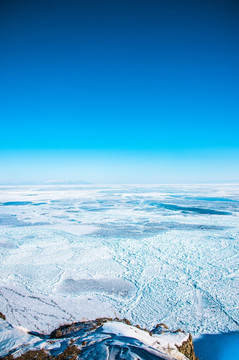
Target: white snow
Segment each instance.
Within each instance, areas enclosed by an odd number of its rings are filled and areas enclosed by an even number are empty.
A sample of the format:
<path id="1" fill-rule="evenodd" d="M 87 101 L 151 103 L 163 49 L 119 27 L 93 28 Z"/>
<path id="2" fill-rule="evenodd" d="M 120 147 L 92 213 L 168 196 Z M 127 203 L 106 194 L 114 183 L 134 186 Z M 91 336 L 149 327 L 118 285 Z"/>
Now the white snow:
<path id="1" fill-rule="evenodd" d="M 0 319 L 0 356 L 4 356 L 7 355 L 10 349 L 16 349 L 17 352 L 18 348 L 21 351 L 23 347 L 26 351 L 32 347 L 40 340 L 38 337 L 34 337 L 28 334 L 24 331 L 22 331 L 22 329 L 12 327 L 12 326 L 5 321 L 4 321 Z"/>
<path id="2" fill-rule="evenodd" d="M 187 358 L 180 353 L 175 345 L 181 346 L 183 342 L 188 340 L 188 334 L 183 334 L 185 333 L 179 332 L 174 334 L 170 332 L 164 334 L 156 335 L 151 335 L 147 332 L 143 330 L 136 328 L 137 327 L 127 325 L 123 323 L 115 322 L 108 322 L 102 326 L 105 333 L 114 334 L 120 336 L 136 339 L 148 346 L 167 354 L 173 356 L 177 359 L 185 359 Z"/>
<path id="3" fill-rule="evenodd" d="M 25 327 L 31 330 L 49 332 L 61 324 L 102 316 L 127 318 L 135 324 L 149 328 L 162 321 L 173 329 L 181 328 L 194 333 L 207 333 L 239 331 L 238 287 L 239 283 L 238 249 L 239 245 L 239 186 L 235 184 L 227 185 L 212 185 L 186 185 L 168 186 L 164 185 L 64 186 L 0 187 L 0 259 L 1 265 L 0 310 L 12 325 Z M 213 215 L 208 210 L 217 211 Z M 168 204 L 177 208 L 168 208 Z M 204 213 L 200 213 L 199 209 L 204 209 Z"/>
<path id="4" fill-rule="evenodd" d="M 162 359 L 169 360 L 173 359 L 184 360 L 188 359 L 177 349 L 176 345 L 180 345 L 188 339 L 188 334 L 180 333 L 168 335 L 163 334 L 157 335 L 151 335 L 146 331 L 137 328 L 117 321 L 111 321 L 104 324 L 102 329 L 83 331 L 81 335 L 73 332 L 72 337 L 68 338 L 56 339 L 41 338 L 37 335 L 27 333 L 26 329 L 12 326 L 5 321 L 0 320 L 0 356 L 4 356 L 11 352 L 16 357 L 30 350 L 38 350 L 43 349 L 46 351 L 62 351 L 61 346 L 65 347 L 67 342 L 70 345 L 72 338 L 76 346 L 80 348 L 83 340 L 91 346 L 94 345 L 95 353 L 99 353 L 103 356 L 99 357 L 105 359 L 104 353 L 107 347 L 118 345 L 122 346 L 128 349 L 128 354 L 127 359 L 135 358 L 140 359 L 140 352 L 142 352 L 143 359 L 148 358 L 143 352 L 144 351 L 149 354 L 153 354 Z M 134 350 L 135 346 L 139 349 L 138 356 L 134 357 Z M 87 353 L 81 353 L 81 358 L 90 359 Z M 104 340 L 108 341 L 104 345 Z M 111 352 L 112 360 L 114 358 Z"/>

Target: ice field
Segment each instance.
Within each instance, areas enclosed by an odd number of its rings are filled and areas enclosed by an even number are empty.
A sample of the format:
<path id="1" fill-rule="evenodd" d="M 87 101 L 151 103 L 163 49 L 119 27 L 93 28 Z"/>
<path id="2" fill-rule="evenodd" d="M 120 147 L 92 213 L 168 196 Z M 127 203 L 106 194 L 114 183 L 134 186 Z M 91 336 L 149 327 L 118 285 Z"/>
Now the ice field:
<path id="1" fill-rule="evenodd" d="M 91 185 L 71 186 L 0 186 L 0 260 L 1 266 L 0 309 L 11 325 L 24 327 L 33 331 L 49 332 L 62 324 L 102 316 L 126 318 L 137 324 L 151 328 L 162 321 L 172 329 L 181 328 L 196 334 L 239 331 L 239 305 L 238 301 L 239 277 L 239 185 L 207 185 L 145 185 L 95 186 Z"/>

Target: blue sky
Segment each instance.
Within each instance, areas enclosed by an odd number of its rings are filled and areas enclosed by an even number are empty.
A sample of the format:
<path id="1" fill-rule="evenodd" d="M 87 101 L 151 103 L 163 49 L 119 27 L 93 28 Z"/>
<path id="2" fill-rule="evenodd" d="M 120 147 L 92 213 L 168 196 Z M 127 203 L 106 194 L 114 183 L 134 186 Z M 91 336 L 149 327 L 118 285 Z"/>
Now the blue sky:
<path id="1" fill-rule="evenodd" d="M 81 179 L 92 182 L 134 182 L 139 183 L 216 181 L 225 180 L 239 180 L 239 107 L 238 103 L 239 85 L 239 25 L 238 21 L 239 7 L 236 1 L 111 1 L 37 1 L 9 1 L 1 1 L 0 9 L 1 75 L 0 93 L 1 101 L 0 112 L 1 130 L 0 153 L 0 182 Z"/>

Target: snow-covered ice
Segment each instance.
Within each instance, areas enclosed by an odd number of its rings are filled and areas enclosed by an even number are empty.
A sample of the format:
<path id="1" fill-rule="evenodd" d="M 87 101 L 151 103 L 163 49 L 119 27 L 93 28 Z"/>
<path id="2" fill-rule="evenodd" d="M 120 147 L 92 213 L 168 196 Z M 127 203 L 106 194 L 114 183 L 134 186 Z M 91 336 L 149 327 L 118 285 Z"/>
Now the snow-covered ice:
<path id="1" fill-rule="evenodd" d="M 239 271 L 238 251 L 239 243 L 239 186 L 235 184 L 227 185 L 145 185 L 93 186 L 88 185 L 74 186 L 0 186 L 0 258 L 1 264 L 0 311 L 6 315 L 8 322 L 15 326 L 22 326 L 31 330 L 48 332 L 62 324 L 102 316 L 128 318 L 132 323 L 151 328 L 159 322 L 164 322 L 172 329 L 180 328 L 193 333 L 215 333 L 239 330 L 239 309 L 238 305 Z"/>

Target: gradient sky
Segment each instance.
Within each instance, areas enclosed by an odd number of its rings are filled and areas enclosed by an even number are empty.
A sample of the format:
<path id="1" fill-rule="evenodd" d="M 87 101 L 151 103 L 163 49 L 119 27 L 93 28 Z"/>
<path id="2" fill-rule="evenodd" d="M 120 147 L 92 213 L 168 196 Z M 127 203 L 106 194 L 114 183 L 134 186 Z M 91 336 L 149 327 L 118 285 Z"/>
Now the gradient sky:
<path id="1" fill-rule="evenodd" d="M 230 0 L 221 1 L 199 0 L 182 1 L 160 0 L 128 1 L 34 0 L 24 1 L 0 0 L 0 67 L 1 71 L 0 92 L 0 182 L 10 182 L 79 179 L 99 183 L 115 182 L 124 183 L 197 182 L 231 180 L 239 180 L 239 2 Z"/>

